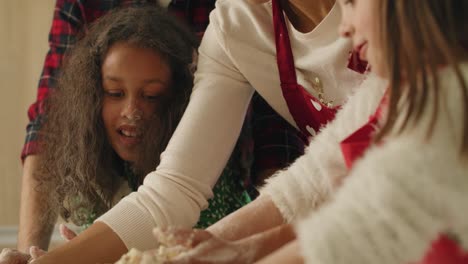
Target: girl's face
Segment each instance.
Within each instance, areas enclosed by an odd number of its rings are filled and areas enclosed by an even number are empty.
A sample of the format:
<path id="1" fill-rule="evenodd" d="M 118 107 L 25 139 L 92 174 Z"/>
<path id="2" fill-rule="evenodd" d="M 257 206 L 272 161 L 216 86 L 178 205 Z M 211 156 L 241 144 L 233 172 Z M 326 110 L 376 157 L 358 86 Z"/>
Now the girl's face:
<path id="1" fill-rule="evenodd" d="M 165 93 L 167 93 L 171 84 L 171 70 L 159 54 L 150 49 L 142 48 L 123 43 L 117 43 L 111 46 L 103 62 L 101 71 L 102 77 L 102 85 L 104 92 L 104 96 L 102 108 L 102 116 L 107 136 L 111 145 L 118 155 L 124 160 L 134 162 L 139 153 L 139 146 L 145 132 L 143 129 L 156 113 L 161 99 Z"/>
<path id="2" fill-rule="evenodd" d="M 340 26 L 339 31 L 342 36 L 351 38 L 353 43 L 354 50 L 358 53 L 361 60 L 368 61 L 372 67 L 372 71 L 381 76 L 384 77 L 384 64 L 381 57 L 381 52 L 382 48 L 380 43 L 379 24 L 378 26 L 379 20 L 377 16 L 378 12 L 377 7 L 379 0 L 339 0 L 342 12 L 342 20 Z"/>

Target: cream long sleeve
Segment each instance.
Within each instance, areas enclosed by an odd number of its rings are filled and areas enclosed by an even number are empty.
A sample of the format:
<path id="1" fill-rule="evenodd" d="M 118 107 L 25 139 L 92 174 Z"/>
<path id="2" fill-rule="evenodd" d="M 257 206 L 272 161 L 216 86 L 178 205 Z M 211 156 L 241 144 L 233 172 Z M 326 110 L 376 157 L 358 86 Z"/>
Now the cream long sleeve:
<path id="1" fill-rule="evenodd" d="M 216 9 L 210 14 L 210 23 L 200 46 L 198 68 L 195 77 L 195 84 L 188 108 L 161 158 L 161 162 L 156 170 L 148 175 L 139 190 L 125 198 L 112 209 L 97 220 L 105 223 L 116 232 L 128 248 L 147 249 L 156 246 L 151 231 L 156 226 L 173 225 L 187 227 L 192 227 L 198 219 L 200 211 L 207 207 L 207 200 L 213 195 L 211 189 L 217 180 L 231 153 L 240 131 L 248 104 L 255 89 L 272 107 L 291 124 L 295 125 L 281 92 L 276 60 L 271 11 L 271 2 L 263 4 L 253 4 L 246 0 L 217 0 Z M 299 83 L 303 84 L 310 93 L 315 94 L 307 80 L 319 77 L 324 85 L 326 99 L 342 103 L 362 80 L 362 76 L 346 68 L 348 53 L 351 48 L 349 41 L 338 37 L 337 29 L 340 19 L 340 8 L 336 4 L 330 13 L 314 31 L 304 34 L 297 31 L 289 24 L 291 43 L 294 49 L 295 60 Z"/>

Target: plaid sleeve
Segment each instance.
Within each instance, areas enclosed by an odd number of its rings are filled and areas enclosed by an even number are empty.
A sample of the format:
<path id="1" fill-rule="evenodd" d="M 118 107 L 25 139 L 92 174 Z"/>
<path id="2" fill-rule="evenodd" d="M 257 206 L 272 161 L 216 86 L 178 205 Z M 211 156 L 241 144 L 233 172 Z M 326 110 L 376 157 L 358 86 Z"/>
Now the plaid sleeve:
<path id="1" fill-rule="evenodd" d="M 29 124 L 27 126 L 27 132 L 24 146 L 20 157 L 23 159 L 28 155 L 38 153 L 38 134 L 44 119 L 44 102 L 50 92 L 56 85 L 56 78 L 58 74 L 58 69 L 62 61 L 65 51 L 72 46 L 75 41 L 75 37 L 78 31 L 82 26 L 82 16 L 81 12 L 82 8 L 77 1 L 56 0 L 56 2 L 51 29 L 49 35 L 49 50 L 46 56 L 42 73 L 39 82 L 36 101 L 28 109 Z"/>

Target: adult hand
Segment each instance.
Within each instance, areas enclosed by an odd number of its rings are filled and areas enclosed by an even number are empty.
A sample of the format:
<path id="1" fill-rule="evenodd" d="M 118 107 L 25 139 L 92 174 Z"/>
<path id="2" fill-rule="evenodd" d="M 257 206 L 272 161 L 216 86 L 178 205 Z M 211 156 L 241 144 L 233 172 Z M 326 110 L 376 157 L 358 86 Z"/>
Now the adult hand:
<path id="1" fill-rule="evenodd" d="M 217 263 L 221 264 L 240 263 L 253 263 L 254 249 L 250 249 L 236 242 L 227 241 L 219 238 L 204 230 L 198 230 L 176 229 L 172 228 L 167 230 L 155 232 L 156 237 L 162 244 L 166 244 L 168 246 L 186 246 L 189 250 L 180 254 L 168 263 L 175 264 L 184 264 L 188 263 L 199 264 L 208 264 Z"/>
<path id="2" fill-rule="evenodd" d="M 170 227 L 168 228 L 156 228 L 153 230 L 153 234 L 159 243 L 164 246 L 169 248 L 170 247 L 181 246 L 187 248 L 191 248 L 196 246 L 201 243 L 213 238 L 213 235 L 207 231 L 199 229 L 190 229 L 182 228 Z"/>
<path id="3" fill-rule="evenodd" d="M 30 255 L 19 251 L 14 249 L 5 248 L 1 251 L 0 256 L 0 264 L 27 264 L 31 257 Z"/>

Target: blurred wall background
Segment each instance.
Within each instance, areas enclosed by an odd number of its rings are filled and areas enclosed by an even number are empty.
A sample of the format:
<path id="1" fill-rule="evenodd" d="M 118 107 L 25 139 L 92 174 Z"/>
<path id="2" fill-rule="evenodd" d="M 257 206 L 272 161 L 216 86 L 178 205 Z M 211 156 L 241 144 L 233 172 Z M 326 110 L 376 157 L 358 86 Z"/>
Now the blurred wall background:
<path id="1" fill-rule="evenodd" d="M 18 223 L 19 201 L 22 167 L 20 159 L 20 154 L 25 136 L 25 129 L 27 122 L 27 108 L 35 100 L 37 84 L 48 47 L 48 35 L 53 15 L 55 0 L 0 0 L 0 122 L 1 126 L 0 133 L 0 238 L 5 236 L 5 230 L 15 230 Z M 17 236 L 14 232 L 11 236 Z"/>

